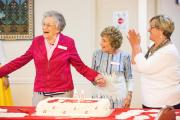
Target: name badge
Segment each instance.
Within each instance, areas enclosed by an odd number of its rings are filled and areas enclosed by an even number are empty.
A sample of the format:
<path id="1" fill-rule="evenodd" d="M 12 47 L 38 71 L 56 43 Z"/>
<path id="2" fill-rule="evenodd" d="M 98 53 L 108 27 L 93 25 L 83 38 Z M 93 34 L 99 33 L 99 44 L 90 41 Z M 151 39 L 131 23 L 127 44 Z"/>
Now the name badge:
<path id="1" fill-rule="evenodd" d="M 67 47 L 66 46 L 58 45 L 59 50 L 60 49 L 67 50 Z"/>
<path id="2" fill-rule="evenodd" d="M 112 65 L 120 65 L 120 63 L 116 62 L 111 62 Z"/>

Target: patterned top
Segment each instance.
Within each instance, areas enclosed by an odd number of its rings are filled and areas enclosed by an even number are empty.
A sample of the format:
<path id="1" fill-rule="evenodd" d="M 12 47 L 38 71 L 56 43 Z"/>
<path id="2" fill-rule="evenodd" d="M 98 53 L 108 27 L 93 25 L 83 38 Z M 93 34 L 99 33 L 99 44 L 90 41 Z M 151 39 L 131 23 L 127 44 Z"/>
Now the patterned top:
<path id="1" fill-rule="evenodd" d="M 107 79 L 106 81 L 106 85 L 105 87 L 101 87 L 95 86 L 95 88 L 93 88 L 97 91 L 94 94 L 95 97 L 107 97 L 111 99 L 112 99 L 113 107 L 117 107 L 117 106 L 114 106 L 115 102 L 118 100 L 118 107 L 120 107 L 121 107 L 123 101 L 126 96 L 128 91 L 132 91 L 133 87 L 132 73 L 131 64 L 131 60 L 130 56 L 127 52 L 121 51 L 120 51 L 115 54 L 110 54 L 106 53 L 101 50 L 98 50 L 94 52 L 92 64 L 92 68 L 102 74 Z"/>
<path id="2" fill-rule="evenodd" d="M 111 73 L 120 74 L 124 74 L 125 79 L 127 80 L 132 78 L 131 61 L 130 55 L 126 52 L 122 51 L 117 52 L 119 53 L 114 54 L 110 54 L 103 52 L 101 51 L 103 50 L 99 50 L 95 51 L 95 52 L 93 56 L 92 68 L 97 71 L 103 74 L 113 74 Z"/>

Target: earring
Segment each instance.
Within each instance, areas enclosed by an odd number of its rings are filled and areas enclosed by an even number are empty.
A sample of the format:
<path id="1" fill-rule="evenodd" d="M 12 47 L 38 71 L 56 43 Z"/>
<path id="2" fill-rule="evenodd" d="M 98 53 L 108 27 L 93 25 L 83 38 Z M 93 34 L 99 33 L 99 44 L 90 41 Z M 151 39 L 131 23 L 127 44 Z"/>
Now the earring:
<path id="1" fill-rule="evenodd" d="M 160 36 L 161 41 L 163 38 L 162 33 Z"/>

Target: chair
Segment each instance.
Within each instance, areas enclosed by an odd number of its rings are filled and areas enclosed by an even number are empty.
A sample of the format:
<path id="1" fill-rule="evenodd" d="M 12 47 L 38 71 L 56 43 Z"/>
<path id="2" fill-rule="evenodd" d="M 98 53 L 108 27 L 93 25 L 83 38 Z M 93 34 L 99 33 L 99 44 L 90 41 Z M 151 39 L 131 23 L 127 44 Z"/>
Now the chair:
<path id="1" fill-rule="evenodd" d="M 174 108 L 170 106 L 166 106 L 161 109 L 160 110 L 156 118 L 154 119 L 157 120 L 176 120 L 176 116 Z"/>

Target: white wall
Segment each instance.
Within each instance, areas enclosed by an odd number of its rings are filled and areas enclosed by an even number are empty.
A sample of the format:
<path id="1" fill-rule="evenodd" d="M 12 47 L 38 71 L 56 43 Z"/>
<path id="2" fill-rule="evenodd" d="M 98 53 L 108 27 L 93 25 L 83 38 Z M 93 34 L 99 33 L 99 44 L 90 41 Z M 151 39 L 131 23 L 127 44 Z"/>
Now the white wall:
<path id="1" fill-rule="evenodd" d="M 138 27 L 138 0 L 97 0 L 97 4 L 96 21 L 96 30 L 97 30 L 96 34 L 96 38 L 98 42 L 99 43 L 100 41 L 100 34 L 103 29 L 108 26 L 113 25 L 112 18 L 113 12 L 120 11 L 127 11 L 128 15 L 129 23 L 129 27 L 132 28 L 137 29 Z M 129 42 L 128 44 L 127 36 L 127 32 L 123 31 L 121 31 L 123 35 L 123 42 L 122 49 L 128 51 L 130 51 Z M 96 44 L 98 48 L 99 44 L 98 44 Z"/>

